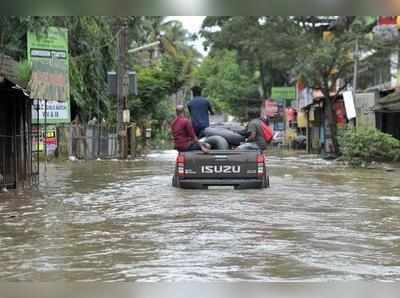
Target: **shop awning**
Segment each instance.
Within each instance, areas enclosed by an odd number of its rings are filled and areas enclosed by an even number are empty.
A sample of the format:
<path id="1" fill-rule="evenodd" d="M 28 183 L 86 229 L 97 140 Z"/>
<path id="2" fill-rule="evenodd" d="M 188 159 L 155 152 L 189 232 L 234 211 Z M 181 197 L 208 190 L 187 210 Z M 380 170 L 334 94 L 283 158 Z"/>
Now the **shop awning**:
<path id="1" fill-rule="evenodd" d="M 377 103 L 374 107 L 373 110 L 377 112 L 400 112 L 400 92 L 395 92 L 393 93 L 388 95 L 384 97 L 379 99 Z"/>
<path id="2" fill-rule="evenodd" d="M 323 94 L 321 90 L 313 90 L 312 93 L 312 100 L 306 103 L 301 109 L 309 109 L 313 106 L 315 105 L 319 105 L 322 103 L 325 96 Z M 338 94 L 334 92 L 331 92 L 330 95 L 331 97 L 335 97 L 336 95 L 336 99 L 342 98 L 342 94 Z"/>

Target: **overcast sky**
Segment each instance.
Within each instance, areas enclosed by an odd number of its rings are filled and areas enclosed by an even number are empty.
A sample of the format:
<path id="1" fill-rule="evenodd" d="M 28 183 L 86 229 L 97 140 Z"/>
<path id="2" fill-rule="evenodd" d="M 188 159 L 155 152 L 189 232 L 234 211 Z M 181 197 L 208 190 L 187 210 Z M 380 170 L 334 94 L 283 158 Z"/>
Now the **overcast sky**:
<path id="1" fill-rule="evenodd" d="M 166 19 L 171 20 L 177 20 L 181 22 L 182 22 L 184 28 L 188 30 L 189 32 L 194 33 L 198 33 L 201 28 L 202 23 L 205 17 L 206 16 L 170 16 Z M 208 54 L 204 51 L 204 49 L 202 45 L 203 40 L 199 39 L 194 43 L 196 49 L 204 55 Z"/>

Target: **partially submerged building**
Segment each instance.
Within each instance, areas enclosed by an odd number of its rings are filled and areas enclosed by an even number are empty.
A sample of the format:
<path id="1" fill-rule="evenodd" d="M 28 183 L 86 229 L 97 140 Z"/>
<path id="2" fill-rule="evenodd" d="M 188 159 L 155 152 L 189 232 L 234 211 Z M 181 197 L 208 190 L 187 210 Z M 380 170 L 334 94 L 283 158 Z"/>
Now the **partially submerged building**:
<path id="1" fill-rule="evenodd" d="M 17 62 L 7 56 L 0 54 L 0 175 L 0 186 L 10 188 L 24 188 L 32 185 L 33 172 L 32 129 L 32 101 L 28 94 L 19 84 L 16 72 Z"/>

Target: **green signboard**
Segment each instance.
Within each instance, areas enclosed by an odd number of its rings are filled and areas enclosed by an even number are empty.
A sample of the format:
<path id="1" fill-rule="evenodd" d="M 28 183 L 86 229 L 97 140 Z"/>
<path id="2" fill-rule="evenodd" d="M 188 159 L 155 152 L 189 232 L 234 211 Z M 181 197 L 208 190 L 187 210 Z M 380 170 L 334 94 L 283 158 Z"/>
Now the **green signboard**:
<path id="1" fill-rule="evenodd" d="M 70 122 L 70 94 L 69 71 L 68 42 L 68 31 L 63 28 L 50 27 L 44 32 L 28 32 L 28 58 L 32 66 L 32 76 L 29 86 L 31 98 L 39 101 L 39 119 L 42 124 L 46 115 L 46 123 L 61 123 Z M 35 120 L 37 116 L 35 108 L 32 114 Z M 47 100 L 47 105 L 44 104 Z"/>
<path id="2" fill-rule="evenodd" d="M 272 87 L 272 91 L 271 96 L 273 99 L 280 100 L 295 100 L 296 98 L 296 91 L 295 87 Z"/>

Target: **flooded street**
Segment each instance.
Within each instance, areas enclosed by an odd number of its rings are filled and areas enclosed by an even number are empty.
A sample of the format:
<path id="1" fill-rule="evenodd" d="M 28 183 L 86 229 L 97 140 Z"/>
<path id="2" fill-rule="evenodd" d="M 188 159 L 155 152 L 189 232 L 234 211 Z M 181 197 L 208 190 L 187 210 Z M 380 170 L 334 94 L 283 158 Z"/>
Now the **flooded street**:
<path id="1" fill-rule="evenodd" d="M 268 162 L 271 176 L 271 188 L 259 190 L 234 190 L 230 188 L 214 188 L 207 190 L 183 190 L 170 187 L 176 152 L 172 151 L 152 152 L 145 160 L 125 162 L 111 161 L 48 163 L 46 173 L 42 170 L 40 190 L 23 196 L 0 195 L 0 280 L 7 281 L 33 280 L 48 281 L 60 280 L 75 281 L 179 281 L 183 280 L 240 281 L 310 281 L 333 280 L 400 280 L 400 169 L 390 172 L 379 169 L 347 169 L 311 156 L 287 157 L 270 157 Z"/>

